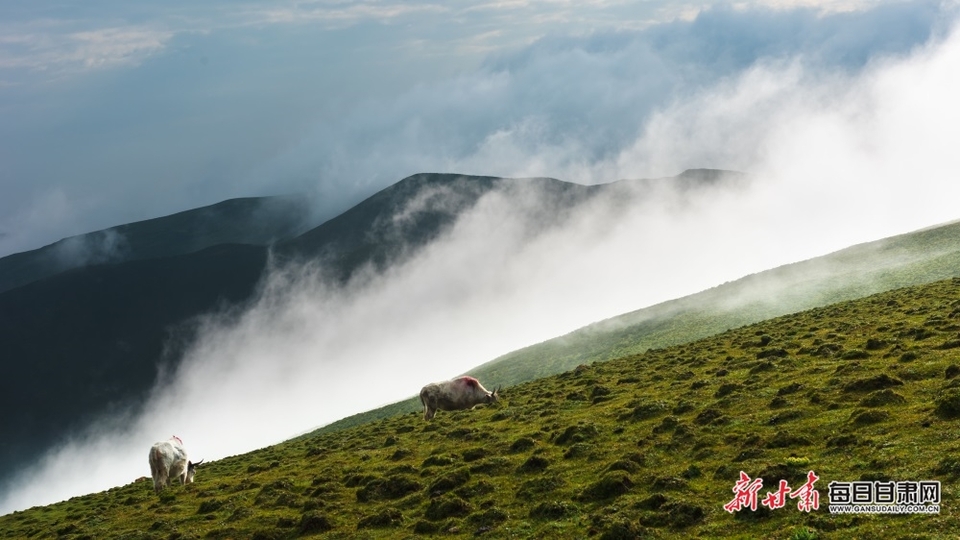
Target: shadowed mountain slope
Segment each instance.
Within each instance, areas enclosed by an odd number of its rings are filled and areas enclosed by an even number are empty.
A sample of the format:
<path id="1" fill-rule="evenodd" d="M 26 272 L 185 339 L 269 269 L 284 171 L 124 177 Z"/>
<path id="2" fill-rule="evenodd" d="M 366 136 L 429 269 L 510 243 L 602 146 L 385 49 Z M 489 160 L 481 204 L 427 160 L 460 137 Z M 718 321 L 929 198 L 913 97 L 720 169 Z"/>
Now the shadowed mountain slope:
<path id="1" fill-rule="evenodd" d="M 446 174 L 418 174 L 407 178 L 377 193 L 344 213 L 301 235 L 277 245 L 276 254 L 282 261 L 322 260 L 327 272 L 340 281 L 346 281 L 358 269 L 368 265 L 377 271 L 386 268 L 432 240 L 454 221 L 459 214 L 473 206 L 481 196 L 504 183 L 523 181 L 490 177 Z M 559 185 L 559 181 L 549 180 Z"/>
<path id="2" fill-rule="evenodd" d="M 429 423 L 414 412 L 327 434 L 316 434 L 202 465 L 194 484 L 169 488 L 158 497 L 148 479 L 60 503 L 0 517 L 0 529 L 10 537 L 129 538 L 398 538 L 437 534 L 449 538 L 795 538 L 952 538 L 960 531 L 951 509 L 956 507 L 960 461 L 955 456 L 960 440 L 960 279 L 949 279 L 822 307 L 730 330 L 706 339 L 617 358 L 504 389 L 500 404 L 459 412 L 441 412 Z M 828 509 L 830 482 L 916 482 L 941 481 L 940 513 L 893 515 L 832 514 Z M 787 498 L 780 509 L 758 504 L 784 480 L 790 490 L 799 490 L 812 470 L 816 475 L 817 509 L 798 509 L 802 496 Z M 762 481 L 756 510 L 725 511 L 741 471 Z"/>
<path id="3" fill-rule="evenodd" d="M 137 407 L 156 379 L 161 366 L 175 363 L 178 346 L 190 338 L 192 317 L 246 300 L 252 293 L 268 257 L 265 248 L 257 246 L 222 245 L 186 255 L 80 268 L 0 294 L 0 340 L 4 374 L 0 381 L 0 458 L 4 464 L 0 472 L 9 473 L 15 466 L 66 435 L 73 428 L 109 410 L 115 413 Z"/>
<path id="4" fill-rule="evenodd" d="M 86 266 L 183 255 L 221 244 L 248 244 L 264 246 L 283 239 L 288 239 L 304 231 L 309 220 L 309 203 L 304 197 L 294 196 L 231 199 L 214 205 L 177 213 L 172 215 L 123 225 L 104 230 L 67 238 L 41 248 L 0 258 L 0 292 L 4 291 L 72 269 Z"/>

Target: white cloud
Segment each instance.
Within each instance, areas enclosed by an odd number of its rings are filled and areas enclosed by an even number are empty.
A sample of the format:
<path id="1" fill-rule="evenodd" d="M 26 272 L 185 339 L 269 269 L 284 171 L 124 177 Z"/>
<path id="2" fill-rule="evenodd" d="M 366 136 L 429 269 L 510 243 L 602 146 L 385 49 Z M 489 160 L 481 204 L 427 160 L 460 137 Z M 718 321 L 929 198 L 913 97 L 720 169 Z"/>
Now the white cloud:
<path id="1" fill-rule="evenodd" d="M 822 14 L 851 12 L 864 10 L 879 5 L 881 2 L 877 0 L 761 0 L 754 2 L 738 2 L 733 4 L 738 7 L 757 6 L 764 6 L 776 9 L 785 10 L 804 8 L 815 9 Z"/>
<path id="2" fill-rule="evenodd" d="M 623 174 L 631 170 L 644 172 L 667 163 L 698 163 L 708 166 L 727 164 L 766 179 L 763 189 L 768 192 L 754 212 L 770 223 L 789 221 L 810 227 L 783 227 L 785 233 L 807 236 L 812 249 L 838 248 L 860 241 L 899 233 L 958 218 L 955 206 L 948 201 L 959 195 L 950 175 L 960 166 L 960 156 L 950 150 L 950 142 L 960 136 L 960 110 L 949 97 L 960 91 L 960 77 L 954 67 L 960 64 L 960 39 L 955 31 L 948 38 L 918 50 L 908 59 L 883 59 L 856 76 L 841 72 L 824 72 L 798 62 L 757 66 L 740 78 L 654 115 L 643 137 L 618 157 L 617 163 Z"/>
<path id="3" fill-rule="evenodd" d="M 175 34 L 171 31 L 135 25 L 99 28 L 88 30 L 62 32 L 60 25 L 44 25 L 26 33 L 14 33 L 5 35 L 0 41 L 0 69 L 13 69 L 22 68 L 37 71 L 66 72 L 95 69 L 106 69 L 124 66 L 135 66 L 148 57 L 164 49 Z"/>
<path id="4" fill-rule="evenodd" d="M 319 23 L 328 28 L 338 28 L 365 22 L 389 22 L 402 17 L 441 13 L 449 11 L 443 4 L 433 3 L 397 3 L 366 1 L 348 3 L 338 2 L 298 2 L 289 6 L 270 7 L 261 11 L 253 9 L 247 13 L 257 22 L 274 24 L 305 23 Z"/>
<path id="5" fill-rule="evenodd" d="M 952 17 L 950 7 L 928 2 L 884 3 L 866 11 L 840 14 L 798 10 L 717 7 L 717 3 L 512 3 L 471 11 L 484 3 L 462 4 L 372 2 L 163 4 L 121 9 L 110 1 L 80 6 L 59 5 L 40 11 L 11 9 L 0 16 L 0 139 L 0 173 L 2 179 L 0 255 L 34 248 L 68 236 L 179 211 L 231 197 L 318 189 L 327 216 L 405 175 L 428 170 L 455 170 L 485 174 L 543 174 L 596 183 L 615 179 L 610 159 L 635 141 L 652 113 L 760 62 L 800 57 L 811 64 L 857 70 L 876 55 L 905 53 Z M 21 224 L 47 192 L 55 190 L 96 203 L 77 212 L 74 219 L 20 234 Z M 333 30 L 321 21 L 338 13 Z M 270 19 L 271 8 L 288 14 Z"/>
<path id="6" fill-rule="evenodd" d="M 123 28 L 107 28 L 73 33 L 67 36 L 74 47 L 74 53 L 67 55 L 67 61 L 71 60 L 81 62 L 87 67 L 110 67 L 118 65 L 137 64 L 141 59 L 162 49 L 174 33 L 168 31 L 131 27 Z"/>

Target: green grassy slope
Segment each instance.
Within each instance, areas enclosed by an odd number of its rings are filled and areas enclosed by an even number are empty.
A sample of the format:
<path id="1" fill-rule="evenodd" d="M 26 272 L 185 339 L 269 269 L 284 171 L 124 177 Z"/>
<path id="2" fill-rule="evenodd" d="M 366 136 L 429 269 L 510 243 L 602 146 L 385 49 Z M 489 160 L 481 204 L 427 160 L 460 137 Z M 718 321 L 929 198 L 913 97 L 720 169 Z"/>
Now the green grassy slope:
<path id="1" fill-rule="evenodd" d="M 442 412 L 430 423 L 413 412 L 326 434 L 318 434 L 204 465 L 194 485 L 173 487 L 158 497 L 147 480 L 58 504 L 0 517 L 0 538 L 407 538 L 436 533 L 449 538 L 601 538 L 949 538 L 960 533 L 957 519 L 960 428 L 960 279 L 949 279 L 822 307 L 734 329 L 706 339 L 618 358 L 505 389 L 500 405 L 453 413 Z M 826 508 L 829 481 L 884 480 L 943 482 L 940 515 L 831 515 Z M 819 476 L 820 510 L 802 513 L 791 499 L 783 509 L 725 512 L 740 471 L 764 479 L 763 495 L 784 478 L 796 489 L 811 469 Z"/>
<path id="2" fill-rule="evenodd" d="M 601 361 L 654 348 L 682 343 L 712 335 L 725 330 L 782 315 L 906 286 L 921 284 L 960 275 L 960 223 L 954 223 L 852 247 L 824 256 L 759 273 L 692 295 L 606 320 L 558 338 L 511 353 L 472 370 L 484 379 L 510 384 L 569 369 L 582 363 Z"/>
<path id="3" fill-rule="evenodd" d="M 952 223 L 852 247 L 821 257 L 761 272 L 702 292 L 602 321 L 565 335 L 515 351 L 473 369 L 469 372 L 491 385 L 511 385 L 566 371 L 580 364 L 597 362 L 658 348 L 685 343 L 740 326 L 799 311 L 903 287 L 927 283 L 960 275 L 960 223 Z M 331 431 L 414 409 L 420 405 L 415 397 L 405 401 L 343 419 L 320 429 Z"/>

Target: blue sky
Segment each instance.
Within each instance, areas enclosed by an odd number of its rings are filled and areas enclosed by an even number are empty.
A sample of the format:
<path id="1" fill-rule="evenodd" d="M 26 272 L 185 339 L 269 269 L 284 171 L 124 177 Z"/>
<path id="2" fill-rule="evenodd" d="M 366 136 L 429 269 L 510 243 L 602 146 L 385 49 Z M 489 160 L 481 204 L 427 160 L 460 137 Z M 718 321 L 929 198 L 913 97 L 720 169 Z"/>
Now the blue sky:
<path id="1" fill-rule="evenodd" d="M 178 433 L 196 455 L 211 460 L 260 448 L 355 413 L 412 396 L 426 382 L 452 377 L 499 356 L 603 319 L 697 292 L 755 272 L 959 218 L 960 46 L 956 2 L 774 1 L 718 3 L 513 1 L 497 2 L 366 2 L 78 3 L 3 2 L 0 6 L 0 255 L 31 249 L 73 235 L 243 196 L 301 192 L 314 195 L 319 220 L 410 174 L 427 171 L 510 176 L 547 176 L 584 183 L 674 175 L 688 168 L 709 167 L 746 171 L 750 180 L 734 189 L 623 195 L 631 202 L 599 200 L 554 229 L 537 227 L 538 202 L 532 193 L 492 193 L 412 260 L 345 289 L 320 281 L 310 269 L 282 268 L 266 277 L 266 291 L 239 316 L 206 318 L 177 371 L 155 389 L 144 409 L 166 414 L 97 419 L 0 487 L 0 513 L 117 486 L 145 473 L 145 448 Z M 362 379 L 368 392 L 352 391 Z"/>
<path id="2" fill-rule="evenodd" d="M 602 164 L 636 142 L 651 114 L 763 62 L 799 59 L 818 70 L 858 71 L 877 57 L 905 54 L 950 27 L 954 8 L 934 2 L 748 2 L 735 4 L 659 2 L 387 2 L 307 1 L 298 2 L 128 3 L 122 2 L 44 3 L 16 1 L 0 7 L 0 255 L 36 248 L 64 237 L 167 214 L 233 197 L 305 192 L 317 195 L 319 220 L 329 216 L 409 174 L 430 171 L 507 175 L 534 174 L 590 183 L 609 182 L 620 176 L 671 175 L 696 166 L 737 167 L 735 162 L 677 162 L 665 166 L 612 170 Z M 506 154 L 492 153 L 490 145 L 510 134 Z"/>

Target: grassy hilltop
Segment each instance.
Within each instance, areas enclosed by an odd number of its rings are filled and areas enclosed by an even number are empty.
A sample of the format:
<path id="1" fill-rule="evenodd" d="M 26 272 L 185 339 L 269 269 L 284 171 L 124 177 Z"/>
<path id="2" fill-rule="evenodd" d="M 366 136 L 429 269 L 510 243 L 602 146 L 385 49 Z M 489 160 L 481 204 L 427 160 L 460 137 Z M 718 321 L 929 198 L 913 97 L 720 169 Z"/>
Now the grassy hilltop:
<path id="1" fill-rule="evenodd" d="M 172 539 L 209 538 L 412 538 L 430 534 L 448 538 L 596 538 L 600 539 L 705 537 L 726 538 L 944 538 L 959 535 L 956 483 L 960 467 L 960 278 L 868 296 L 742 327 L 694 342 L 623 357 L 508 388 L 500 405 L 455 413 L 441 413 L 430 423 L 411 412 L 332 433 L 318 434 L 204 465 L 194 485 L 173 487 L 158 497 L 144 480 L 104 492 L 0 517 L 0 537 Z M 831 515 L 826 508 L 829 481 L 878 480 L 941 480 L 942 499 L 940 515 Z M 731 514 L 723 510 L 741 470 L 764 481 L 763 495 L 782 477 L 798 488 L 809 469 L 819 474 L 820 509 L 806 514 L 789 501 L 786 508 Z"/>

